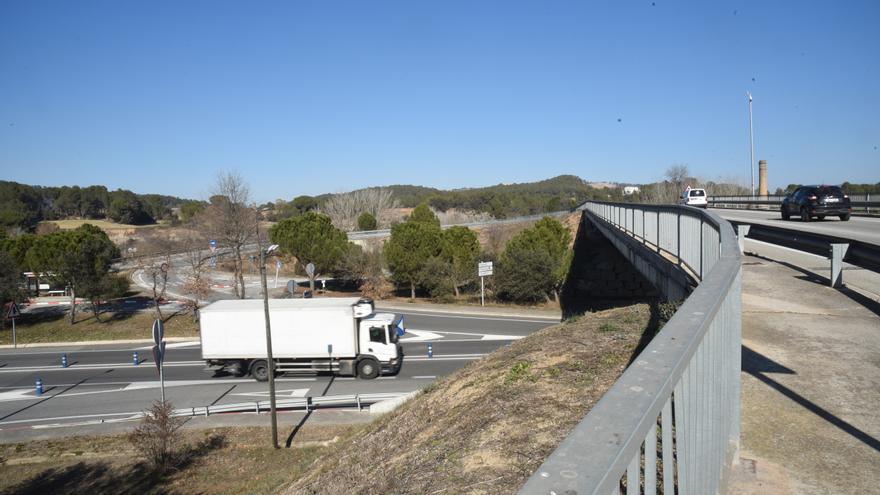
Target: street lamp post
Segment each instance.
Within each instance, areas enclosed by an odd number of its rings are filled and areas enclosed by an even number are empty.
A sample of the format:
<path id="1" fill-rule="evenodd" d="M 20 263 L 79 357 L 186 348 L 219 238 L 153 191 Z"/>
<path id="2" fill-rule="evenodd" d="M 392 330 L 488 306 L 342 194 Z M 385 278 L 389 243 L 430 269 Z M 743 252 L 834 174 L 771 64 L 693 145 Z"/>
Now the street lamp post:
<path id="1" fill-rule="evenodd" d="M 272 446 L 277 449 L 280 448 L 278 443 L 277 420 L 274 376 L 275 374 L 275 366 L 273 358 L 270 318 L 266 273 L 266 256 L 278 248 L 278 245 L 271 245 L 265 250 L 263 249 L 260 237 L 259 228 L 259 218 L 257 224 L 257 240 L 259 252 L 261 283 L 263 298 L 266 338 L 267 358 L 270 407 L 272 438 Z"/>
<path id="2" fill-rule="evenodd" d="M 753 135 L 752 112 L 752 96 L 750 92 L 747 92 L 749 112 L 749 121 L 750 143 L 750 163 L 751 183 L 750 194 L 755 197 L 754 170 L 754 140 Z"/>

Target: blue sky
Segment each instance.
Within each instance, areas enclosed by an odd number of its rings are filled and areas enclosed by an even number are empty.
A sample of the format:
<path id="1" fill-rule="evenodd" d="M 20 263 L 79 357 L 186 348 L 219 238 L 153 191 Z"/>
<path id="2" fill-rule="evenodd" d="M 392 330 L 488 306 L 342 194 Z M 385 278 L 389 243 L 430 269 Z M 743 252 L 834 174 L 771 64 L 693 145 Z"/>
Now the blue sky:
<path id="1" fill-rule="evenodd" d="M 768 159 L 771 188 L 794 182 L 879 182 L 880 171 L 880 2 L 798 2 L 544 1 L 161 2 L 105 1 L 48 2 L 4 0 L 0 5 L 0 179 L 43 185 L 88 184 L 205 199 L 218 170 L 237 170 L 248 180 L 257 201 L 396 183 L 408 183 L 450 188 L 536 180 L 570 172 L 592 181 L 647 182 L 658 179 L 671 164 L 686 164 L 701 177 L 749 179 L 748 115 L 745 91 L 754 93 L 756 159 Z"/>

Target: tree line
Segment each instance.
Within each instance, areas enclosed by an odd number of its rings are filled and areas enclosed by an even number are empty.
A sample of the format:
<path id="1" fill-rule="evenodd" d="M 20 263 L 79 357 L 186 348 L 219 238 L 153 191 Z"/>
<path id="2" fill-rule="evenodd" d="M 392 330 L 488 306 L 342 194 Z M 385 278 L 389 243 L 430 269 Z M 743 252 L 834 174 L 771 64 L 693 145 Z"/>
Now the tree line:
<path id="1" fill-rule="evenodd" d="M 171 217 L 172 209 L 181 205 L 185 200 L 171 196 L 156 194 L 137 194 L 125 189 L 110 191 L 104 186 L 95 185 L 86 187 L 72 186 L 52 187 L 34 186 L 8 181 L 0 181 L 0 227 L 32 231 L 40 221 L 71 218 L 92 219 L 109 219 L 119 223 L 140 225 L 149 224 Z"/>

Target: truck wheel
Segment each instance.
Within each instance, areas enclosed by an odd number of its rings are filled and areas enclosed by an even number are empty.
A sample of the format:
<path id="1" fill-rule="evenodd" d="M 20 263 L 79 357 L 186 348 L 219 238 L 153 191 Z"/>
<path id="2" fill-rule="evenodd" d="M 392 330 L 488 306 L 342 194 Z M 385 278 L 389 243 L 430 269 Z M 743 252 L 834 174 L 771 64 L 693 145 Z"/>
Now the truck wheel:
<path id="1" fill-rule="evenodd" d="M 357 367 L 357 374 L 359 378 L 366 379 L 372 379 L 376 378 L 379 374 L 380 369 L 378 362 L 373 359 L 364 359 L 359 361 Z"/>
<path id="2" fill-rule="evenodd" d="M 250 373 L 253 378 L 258 381 L 263 382 L 267 381 L 269 377 L 269 367 L 266 360 L 257 360 L 252 363 L 250 370 Z"/>

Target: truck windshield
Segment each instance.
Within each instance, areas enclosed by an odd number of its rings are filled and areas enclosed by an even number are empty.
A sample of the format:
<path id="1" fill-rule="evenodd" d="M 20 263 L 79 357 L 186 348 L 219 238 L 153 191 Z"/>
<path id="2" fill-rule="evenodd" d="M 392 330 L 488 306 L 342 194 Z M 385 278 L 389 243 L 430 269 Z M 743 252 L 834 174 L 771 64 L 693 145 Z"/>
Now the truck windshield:
<path id="1" fill-rule="evenodd" d="M 393 324 L 387 326 L 388 332 L 389 337 L 390 335 L 390 342 L 393 343 L 397 343 L 399 339 L 396 328 L 398 328 Z"/>

